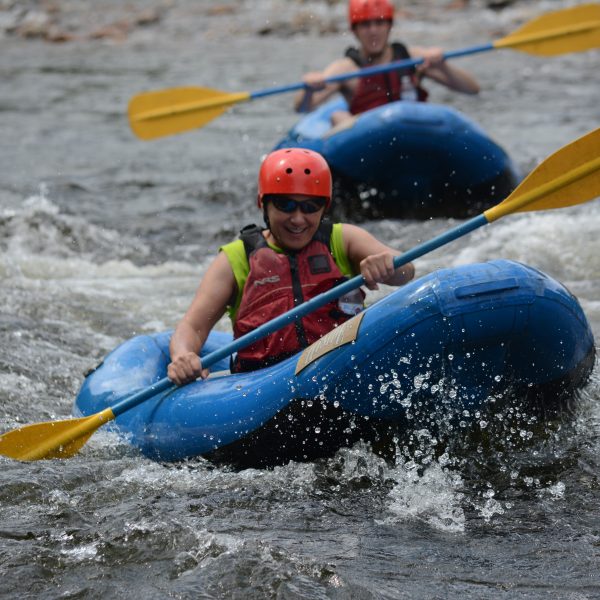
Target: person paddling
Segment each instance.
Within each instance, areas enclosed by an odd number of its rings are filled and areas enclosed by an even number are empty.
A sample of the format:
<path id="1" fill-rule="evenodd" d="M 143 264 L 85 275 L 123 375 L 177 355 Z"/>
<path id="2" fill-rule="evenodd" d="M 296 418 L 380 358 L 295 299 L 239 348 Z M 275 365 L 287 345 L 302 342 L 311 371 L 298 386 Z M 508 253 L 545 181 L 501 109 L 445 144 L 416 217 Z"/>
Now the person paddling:
<path id="1" fill-rule="evenodd" d="M 241 230 L 240 238 L 222 247 L 202 278 L 193 301 L 173 333 L 170 344 L 171 362 L 168 367 L 168 378 L 179 386 L 209 373 L 202 367 L 199 354 L 212 328 L 228 309 L 235 337 L 239 337 L 353 276 L 361 273 L 368 288 L 375 291 L 380 283 L 397 286 L 407 283 L 414 277 L 414 266 L 410 263 L 395 271 L 392 260 L 400 253 L 381 242 L 365 230 L 355 225 L 330 222 L 325 216 L 332 199 L 332 176 L 328 164 L 320 154 L 306 149 L 293 148 L 274 151 L 265 158 L 259 172 L 257 205 L 262 210 L 266 227 L 248 226 Z M 240 351 L 233 362 L 232 371 L 249 371 L 276 363 L 308 346 L 361 310 L 364 294 L 360 290 L 358 297 L 341 297 Z"/>
<path id="2" fill-rule="evenodd" d="M 297 112 L 310 112 L 339 91 L 347 101 L 349 109 L 333 112 L 331 119 L 334 126 L 353 116 L 390 102 L 401 100 L 426 101 L 428 93 L 421 84 L 421 80 L 427 77 L 453 90 L 467 94 L 477 94 L 480 86 L 470 74 L 445 62 L 442 49 L 435 47 L 408 47 L 400 42 L 389 43 L 389 39 L 394 17 L 394 6 L 390 0 L 349 0 L 348 16 L 351 29 L 359 44 L 359 48 L 352 47 L 347 49 L 344 57 L 333 62 L 322 71 L 308 72 L 303 78 L 306 87 L 295 96 L 294 107 Z M 416 68 L 388 72 L 331 83 L 325 83 L 326 78 L 357 71 L 363 68 L 377 66 L 409 58 L 423 58 L 424 62 Z"/>

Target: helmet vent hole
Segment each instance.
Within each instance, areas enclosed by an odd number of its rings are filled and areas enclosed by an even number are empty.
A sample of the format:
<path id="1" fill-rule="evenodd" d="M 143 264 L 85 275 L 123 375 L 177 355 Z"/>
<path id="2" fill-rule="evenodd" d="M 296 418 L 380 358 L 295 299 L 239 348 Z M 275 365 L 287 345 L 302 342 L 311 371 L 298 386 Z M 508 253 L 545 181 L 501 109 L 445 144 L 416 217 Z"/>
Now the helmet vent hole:
<path id="1" fill-rule="evenodd" d="M 311 171 L 309 168 L 305 168 L 304 171 L 304 172 L 306 175 L 310 175 Z"/>
<path id="2" fill-rule="evenodd" d="M 291 174 L 293 171 L 293 169 L 289 167 L 286 169 L 286 173 L 289 174 Z"/>

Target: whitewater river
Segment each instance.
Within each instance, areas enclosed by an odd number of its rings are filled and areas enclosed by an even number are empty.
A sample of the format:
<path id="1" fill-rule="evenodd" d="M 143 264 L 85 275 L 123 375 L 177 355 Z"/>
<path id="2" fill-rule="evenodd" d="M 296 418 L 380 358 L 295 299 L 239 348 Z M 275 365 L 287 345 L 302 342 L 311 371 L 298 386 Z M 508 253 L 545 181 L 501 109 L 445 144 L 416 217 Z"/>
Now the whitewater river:
<path id="1" fill-rule="evenodd" d="M 116 345 L 136 334 L 172 328 L 185 310 L 212 253 L 248 222 L 257 221 L 255 178 L 261 158 L 295 121 L 287 94 L 240 105 L 198 131 L 151 142 L 138 141 L 128 129 L 126 103 L 138 91 L 196 84 L 231 91 L 250 91 L 298 81 L 304 71 L 324 66 L 349 44 L 343 2 L 236 0 L 217 2 L 99 1 L 2 2 L 0 9 L 0 432 L 28 423 L 68 417 L 85 373 Z M 115 435 L 99 431 L 73 460 L 18 463 L 0 457 L 0 596 L 8 598 L 509 598 L 581 600 L 600 597 L 600 372 L 598 364 L 572 415 L 530 439 L 524 429 L 503 430 L 486 453 L 460 438 L 428 460 L 414 449 L 399 453 L 397 464 L 388 464 L 361 445 L 319 462 L 236 472 L 198 460 L 177 464 L 158 464 L 139 456 Z M 458 59 L 482 84 L 480 97 L 462 97 L 430 84 L 431 100 L 449 104 L 469 115 L 509 152 L 524 174 L 556 149 L 600 125 L 598 51 L 541 58 L 504 50 Z M 565 210 L 508 217 L 416 261 L 421 276 L 439 268 L 504 257 L 525 262 L 559 279 L 578 297 L 596 335 L 600 339 L 600 202 Z M 397 24 L 398 36 L 411 44 L 434 44 L 453 50 L 500 37 L 537 15 L 574 4 L 565 0 L 521 0 L 495 12 L 481 0 L 451 11 L 447 0 L 404 3 L 408 19 Z M 364 225 L 393 246 L 405 250 L 457 224 L 453 220 L 383 221 Z"/>

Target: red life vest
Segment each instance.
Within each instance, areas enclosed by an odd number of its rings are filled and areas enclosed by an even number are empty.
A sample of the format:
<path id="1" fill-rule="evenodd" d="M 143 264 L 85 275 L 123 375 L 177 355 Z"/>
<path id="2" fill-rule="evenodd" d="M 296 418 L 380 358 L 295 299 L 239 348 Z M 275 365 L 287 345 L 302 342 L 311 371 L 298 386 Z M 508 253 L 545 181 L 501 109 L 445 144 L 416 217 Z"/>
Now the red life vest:
<path id="1" fill-rule="evenodd" d="M 410 78 L 412 86 L 417 91 L 417 101 L 426 101 L 428 93 L 420 84 L 413 68 L 408 70 L 391 71 L 360 78 L 355 94 L 350 102 L 349 109 L 352 114 L 359 114 L 390 102 L 401 100 L 402 96 L 402 77 Z M 410 58 L 407 48 L 403 44 L 396 42 L 392 44 L 393 61 Z M 348 48 L 345 55 L 350 58 L 361 68 L 368 67 L 357 48 Z"/>
<path id="2" fill-rule="evenodd" d="M 310 243 L 298 253 L 279 253 L 269 247 L 259 227 L 253 226 L 243 229 L 241 235 L 249 261 L 250 271 L 244 286 L 242 298 L 233 326 L 234 338 L 238 338 L 321 293 L 327 291 L 345 280 L 330 251 L 331 223 L 327 222 L 322 224 Z M 343 313 L 338 307 L 336 299 L 301 318 L 239 351 L 232 370 L 237 371 L 250 371 L 276 363 L 294 354 L 316 341 L 335 327 L 349 319 L 351 315 Z"/>

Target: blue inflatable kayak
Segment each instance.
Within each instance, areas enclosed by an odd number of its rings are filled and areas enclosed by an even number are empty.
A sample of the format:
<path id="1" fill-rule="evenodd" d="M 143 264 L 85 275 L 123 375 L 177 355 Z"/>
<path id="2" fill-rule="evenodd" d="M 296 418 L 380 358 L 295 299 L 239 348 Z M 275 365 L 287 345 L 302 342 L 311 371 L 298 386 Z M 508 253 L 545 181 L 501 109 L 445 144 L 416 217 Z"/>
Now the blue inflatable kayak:
<path id="1" fill-rule="evenodd" d="M 343 126 L 331 130 L 330 117 L 332 112 L 348 107 L 343 99 L 334 99 L 301 119 L 275 147 L 304 147 L 318 151 L 326 158 L 334 175 L 334 211 L 346 218 L 395 218 L 466 217 L 476 215 L 505 198 L 518 184 L 520 175 L 507 153 L 476 124 L 458 111 L 446 106 L 427 103 L 400 101 L 385 105 L 359 115 Z"/>
<path id="2" fill-rule="evenodd" d="M 412 429 L 479 419 L 481 414 L 507 402 L 547 415 L 558 408 L 585 382 L 593 366 L 595 351 L 593 334 L 577 300 L 561 284 L 537 270 L 515 262 L 500 260 L 437 271 L 394 291 L 299 354 L 269 368 L 245 374 L 229 374 L 227 360 L 214 367 L 212 377 L 158 395 L 118 416 L 112 425 L 148 458 L 169 461 L 201 456 L 242 467 L 281 464 L 293 460 L 311 460 L 363 439 L 374 442 Z M 134 337 L 114 350 L 85 380 L 75 402 L 74 414 L 91 415 L 166 377 L 170 332 Z M 229 334 L 213 331 L 202 353 L 207 354 L 231 341 Z"/>

